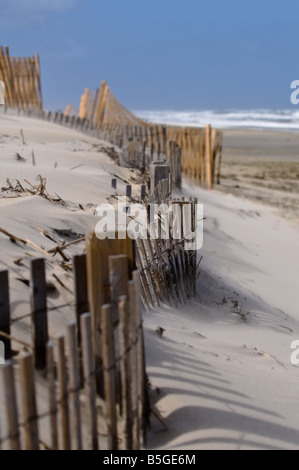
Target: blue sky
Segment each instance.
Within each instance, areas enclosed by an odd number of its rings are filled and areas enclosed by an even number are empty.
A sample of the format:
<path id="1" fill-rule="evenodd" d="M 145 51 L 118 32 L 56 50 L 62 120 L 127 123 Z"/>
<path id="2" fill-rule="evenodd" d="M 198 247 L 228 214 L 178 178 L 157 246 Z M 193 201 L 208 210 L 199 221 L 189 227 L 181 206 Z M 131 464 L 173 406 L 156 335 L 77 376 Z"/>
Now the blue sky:
<path id="1" fill-rule="evenodd" d="M 147 2 L 142 0 L 0 0 L 0 45 L 9 44 L 11 55 L 20 56 L 30 56 L 39 51 L 41 61 L 44 104 L 47 109 L 64 109 L 69 102 L 77 106 L 84 88 L 97 89 L 102 79 L 106 79 L 116 97 L 128 107 L 135 110 L 158 109 L 186 110 L 248 108 L 290 108 L 290 83 L 299 77 L 299 30 L 298 26 L 299 10 L 299 0 L 213 0 L 151 0 Z"/>

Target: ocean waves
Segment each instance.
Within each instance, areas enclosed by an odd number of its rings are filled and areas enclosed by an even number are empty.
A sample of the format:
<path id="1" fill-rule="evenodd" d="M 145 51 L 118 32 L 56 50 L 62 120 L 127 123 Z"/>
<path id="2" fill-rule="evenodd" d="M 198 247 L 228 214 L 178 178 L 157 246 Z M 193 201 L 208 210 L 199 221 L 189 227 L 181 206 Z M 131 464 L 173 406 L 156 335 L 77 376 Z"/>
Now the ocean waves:
<path id="1" fill-rule="evenodd" d="M 139 117 L 150 122 L 157 123 L 163 123 L 171 125 L 191 126 L 200 127 L 210 124 L 215 128 L 250 128 L 273 129 L 290 130 L 294 131 L 299 130 L 299 110 L 295 109 L 281 110 L 227 110 L 181 111 L 135 111 L 135 114 Z"/>

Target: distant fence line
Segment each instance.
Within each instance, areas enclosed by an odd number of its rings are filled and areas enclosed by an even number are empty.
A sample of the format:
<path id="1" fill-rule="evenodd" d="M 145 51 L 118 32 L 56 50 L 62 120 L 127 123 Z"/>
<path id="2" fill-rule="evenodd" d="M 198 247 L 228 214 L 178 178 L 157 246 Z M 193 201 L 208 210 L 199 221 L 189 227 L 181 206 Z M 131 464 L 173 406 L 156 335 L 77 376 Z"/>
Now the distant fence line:
<path id="1" fill-rule="evenodd" d="M 75 257 L 74 262 L 75 323 L 69 325 L 66 345 L 63 337 L 58 337 L 55 349 L 49 342 L 45 276 L 43 259 L 33 261 L 31 267 L 32 310 L 28 315 L 32 320 L 32 345 L 22 342 L 30 352 L 17 360 L 20 372 L 14 366 L 16 360 L 11 357 L 11 341 L 19 341 L 12 334 L 14 325 L 19 319 L 11 319 L 7 271 L 0 272 L 0 340 L 5 343 L 8 362 L 2 369 L 4 388 L 1 395 L 5 397 L 6 426 L 0 423 L 0 443 L 3 447 L 33 449 L 44 447 L 52 449 L 87 448 L 97 449 L 101 444 L 97 410 L 99 396 L 104 398 L 104 425 L 108 449 L 137 449 L 146 444 L 146 427 L 149 410 L 147 396 L 142 322 L 140 304 L 141 298 L 145 307 L 185 304 L 188 299 L 196 295 L 197 249 L 185 251 L 186 238 L 173 237 L 173 219 L 170 223 L 170 237 L 165 240 L 161 234 L 163 226 L 158 223 L 158 238 L 153 240 L 149 235 L 145 240 L 98 240 L 94 232 L 87 237 L 87 254 Z M 166 163 L 165 147 L 159 135 L 165 135 L 165 130 L 156 128 L 156 133 L 152 135 L 150 147 L 146 147 L 146 143 L 140 136 L 135 139 L 130 133 L 143 132 L 144 126 L 125 126 L 128 137 L 122 147 L 122 155 L 118 157 L 133 166 L 140 163 L 147 185 L 141 186 L 139 201 L 147 207 L 149 203 L 172 205 L 179 207 L 179 224 L 189 226 L 190 233 L 196 231 L 196 199 L 171 198 L 172 185 L 175 181 L 173 168 L 180 169 L 180 147 L 174 142 L 169 144 L 169 152 L 173 155 L 171 164 Z M 61 114 L 35 110 L 11 110 L 4 106 L 3 111 L 40 118 L 102 138 L 109 132 L 112 141 L 122 138 L 123 134 L 117 132 L 118 126 L 105 125 L 102 129 L 95 129 L 93 123 L 85 118 L 71 117 Z M 44 396 L 45 390 L 40 389 L 39 371 L 46 371 L 45 386 L 48 391 L 48 399 L 39 410 L 40 396 Z M 127 185 L 126 194 L 128 204 L 133 198 L 131 188 Z M 114 178 L 110 184 L 117 194 L 117 185 Z M 111 155 L 116 156 L 116 152 L 111 149 Z"/>
<path id="2" fill-rule="evenodd" d="M 104 132 L 107 140 L 114 139 L 116 132 L 121 138 L 124 145 L 130 133 L 132 140 L 145 141 L 147 146 L 154 145 L 156 152 L 160 150 L 169 158 L 169 142 L 176 142 L 181 149 L 181 169 L 184 174 L 202 186 L 211 189 L 214 183 L 219 183 L 221 163 L 222 145 L 222 133 L 214 129 L 209 125 L 204 128 L 157 125 L 152 124 L 139 118 L 121 104 L 113 94 L 105 80 L 96 92 L 86 89 L 81 98 L 80 107 L 78 115 L 81 119 L 86 119 L 92 122 L 95 128 Z M 65 111 L 66 117 L 72 113 L 70 104 Z"/>
<path id="3" fill-rule="evenodd" d="M 136 200 L 147 206 L 151 203 L 164 204 L 168 206 L 175 204 L 180 207 L 180 217 L 183 225 L 185 216 L 187 217 L 185 225 L 196 238 L 196 209 L 197 199 L 183 197 L 173 199 L 172 194 L 173 186 L 180 187 L 181 181 L 181 156 L 180 147 L 174 142 L 169 142 L 169 162 L 166 161 L 166 156 L 161 152 L 162 146 L 159 139 L 159 134 L 164 135 L 163 126 L 155 126 L 155 132 L 151 132 L 150 147 L 145 146 L 144 137 L 133 138 L 139 131 L 144 133 L 144 128 L 139 126 L 131 126 L 113 125 L 105 125 L 103 129 L 95 130 L 93 123 L 85 118 L 81 119 L 75 116 L 70 117 L 60 113 L 32 110 L 12 110 L 4 107 L 3 112 L 34 117 L 65 126 L 98 138 L 106 139 L 109 133 L 111 143 L 122 147 L 120 154 L 111 148 L 110 156 L 119 164 L 141 169 L 146 184 L 141 186 L 139 195 L 133 197 L 131 186 L 127 185 L 126 195 L 128 203 Z M 137 264 L 141 274 L 141 291 L 143 303 L 146 308 L 158 306 L 162 304 L 174 305 L 174 298 L 176 303 L 185 304 L 188 298 L 194 297 L 198 263 L 196 250 L 185 250 L 185 238 L 178 239 L 173 235 L 174 221 L 170 220 L 169 235 L 168 241 L 159 236 L 157 240 L 151 240 L 149 234 L 147 240 L 138 240 Z M 117 195 L 117 181 L 114 177 L 111 184 Z M 124 134 L 125 136 L 126 144 L 121 143 Z M 122 132 L 118 132 L 121 127 Z"/>
<path id="4" fill-rule="evenodd" d="M 42 110 L 43 107 L 41 85 L 40 64 L 38 53 L 33 57 L 11 57 L 9 53 L 9 49 L 6 45 L 4 48 L 0 46 L 0 80 L 4 83 L 5 89 L 4 97 L 6 105 L 14 108 L 27 109 L 38 109 Z"/>

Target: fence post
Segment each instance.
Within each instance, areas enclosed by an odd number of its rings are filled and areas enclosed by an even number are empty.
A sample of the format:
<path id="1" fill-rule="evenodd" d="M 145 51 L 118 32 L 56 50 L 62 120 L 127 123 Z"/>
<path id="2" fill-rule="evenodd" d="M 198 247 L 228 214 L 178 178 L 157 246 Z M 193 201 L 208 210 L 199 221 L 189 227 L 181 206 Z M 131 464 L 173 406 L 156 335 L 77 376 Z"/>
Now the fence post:
<path id="1" fill-rule="evenodd" d="M 207 124 L 206 128 L 205 137 L 205 152 L 206 172 L 206 180 L 205 182 L 208 189 L 212 189 L 212 181 L 211 170 L 212 172 L 211 163 L 211 126 Z"/>
<path id="2" fill-rule="evenodd" d="M 141 186 L 141 200 L 144 201 L 146 196 L 146 186 L 147 185 L 143 184 Z"/>
<path id="3" fill-rule="evenodd" d="M 96 129 L 101 129 L 104 121 L 106 103 L 108 91 L 109 88 L 106 81 L 102 81 L 99 96 L 97 108 L 95 121 Z"/>
<path id="4" fill-rule="evenodd" d="M 116 233 L 116 239 L 109 239 L 99 240 L 94 232 L 87 234 L 87 265 L 88 291 L 90 311 L 92 318 L 93 343 L 95 355 L 95 368 L 100 372 L 96 374 L 97 391 L 100 395 L 103 394 L 103 384 L 101 371 L 102 361 L 101 306 L 110 302 L 110 289 L 106 288 L 109 286 L 109 272 L 108 259 L 109 255 L 117 255 L 125 253 L 128 255 L 130 271 L 135 270 L 135 246 L 134 241 L 128 238 L 125 232 L 120 232 Z"/>
<path id="5" fill-rule="evenodd" d="M 37 414 L 36 399 L 34 377 L 34 373 L 32 355 L 28 354 L 19 359 L 18 361 L 20 368 L 20 382 L 22 394 L 22 403 L 25 437 L 25 446 L 26 450 L 39 450 L 39 441 L 37 419 Z"/>
<path id="6" fill-rule="evenodd" d="M 82 255 L 75 255 L 73 258 L 74 280 L 75 301 L 76 305 L 77 332 L 78 344 L 81 345 L 81 335 L 80 316 L 85 313 L 89 311 L 88 301 L 87 284 L 87 278 L 86 255 L 84 254 Z"/>
<path id="7" fill-rule="evenodd" d="M 48 341 L 47 305 L 46 292 L 45 264 L 43 258 L 36 259 L 31 262 L 31 296 L 32 310 L 33 332 L 35 367 L 37 370 L 42 370 L 46 368 L 46 345 Z"/>
<path id="8" fill-rule="evenodd" d="M 74 323 L 69 324 L 67 329 L 68 333 L 69 359 L 69 367 L 70 395 L 71 399 L 70 401 L 71 407 L 70 412 L 72 424 L 72 434 L 74 438 L 73 441 L 74 441 L 76 450 L 82 450 L 81 420 L 80 413 L 80 402 L 79 398 L 80 388 L 80 382 L 78 360 L 77 348 L 76 333 L 76 327 Z"/>
<path id="9" fill-rule="evenodd" d="M 218 131 L 218 137 L 217 148 L 218 156 L 217 175 L 217 184 L 220 184 L 221 166 L 222 154 L 222 145 L 223 135 L 222 133 Z"/>
<path id="10" fill-rule="evenodd" d="M 122 416 L 124 425 L 123 429 L 124 439 L 124 450 L 132 450 L 132 414 L 131 391 L 130 384 L 131 386 L 131 372 L 129 358 L 129 344 L 128 337 L 129 323 L 128 300 L 127 296 L 120 296 L 118 303 L 119 318 L 118 339 L 119 348 L 120 366 L 121 388 L 122 412 Z"/>
<path id="11" fill-rule="evenodd" d="M 8 429 L 9 438 L 10 446 L 10 450 L 21 450 L 20 441 L 18 418 L 18 414 L 15 385 L 13 368 L 13 364 L 9 361 L 5 366 L 1 367 L 4 386 L 4 405 L 6 410 Z"/>
<path id="12" fill-rule="evenodd" d="M 83 371 L 85 392 L 87 403 L 87 409 L 90 435 L 91 439 L 91 446 L 92 450 L 98 450 L 97 423 L 96 397 L 95 376 L 95 367 L 92 343 L 92 336 L 91 315 L 86 313 L 80 317 L 81 325 L 82 348 L 83 364 Z"/>
<path id="13" fill-rule="evenodd" d="M 131 301 L 135 303 L 135 307 L 137 339 L 137 365 L 138 387 L 138 412 L 143 446 L 146 446 L 147 436 L 147 424 L 148 402 L 146 383 L 145 358 L 144 343 L 142 321 L 141 300 L 140 291 L 140 276 L 138 271 L 133 271 L 133 280 L 135 284 L 134 294 L 134 299 Z"/>
<path id="14" fill-rule="evenodd" d="M 137 357 L 137 345 L 139 330 L 137 329 L 136 314 L 136 308 L 139 308 L 136 304 L 136 282 L 132 280 L 133 281 L 129 281 L 129 310 L 130 314 L 129 319 L 129 341 L 132 346 L 132 348 L 129 354 L 130 362 L 130 366 L 132 371 L 130 388 L 131 386 L 132 414 L 132 450 L 140 450 L 140 426 L 138 412 L 138 384 L 139 378 L 137 364 L 138 366 Z"/>
<path id="15" fill-rule="evenodd" d="M 151 164 L 150 167 L 150 181 L 151 193 L 152 195 L 160 180 L 167 179 L 169 178 L 169 165 L 167 164 Z"/>
<path id="16" fill-rule="evenodd" d="M 47 374 L 49 397 L 49 410 L 50 420 L 51 436 L 51 440 L 52 450 L 58 450 L 58 440 L 57 417 L 56 397 L 55 388 L 55 376 L 54 365 L 53 344 L 50 342 L 48 342 L 46 347 L 47 349 Z"/>
<path id="17" fill-rule="evenodd" d="M 60 336 L 57 340 L 58 350 L 58 369 L 59 391 L 59 397 L 61 418 L 62 440 L 62 446 L 63 450 L 70 450 L 70 432 L 69 417 L 68 398 L 67 377 L 65 356 L 64 337 Z"/>
<path id="18" fill-rule="evenodd" d="M 132 186 L 130 185 L 126 185 L 126 196 L 129 198 L 131 198 L 132 194 Z"/>
<path id="19" fill-rule="evenodd" d="M 102 314 L 103 344 L 103 356 L 104 376 L 105 392 L 106 412 L 108 439 L 108 450 L 118 450 L 117 431 L 116 397 L 116 379 L 115 362 L 114 341 L 113 330 L 112 311 L 110 305 L 104 305 L 101 310 Z"/>
<path id="20" fill-rule="evenodd" d="M 11 342 L 10 338 L 1 335 L 1 330 L 8 335 L 10 335 L 10 315 L 9 292 L 9 278 L 8 271 L 0 271 L 0 341 L 4 342 L 5 352 L 5 359 L 7 360 L 11 359 Z"/>

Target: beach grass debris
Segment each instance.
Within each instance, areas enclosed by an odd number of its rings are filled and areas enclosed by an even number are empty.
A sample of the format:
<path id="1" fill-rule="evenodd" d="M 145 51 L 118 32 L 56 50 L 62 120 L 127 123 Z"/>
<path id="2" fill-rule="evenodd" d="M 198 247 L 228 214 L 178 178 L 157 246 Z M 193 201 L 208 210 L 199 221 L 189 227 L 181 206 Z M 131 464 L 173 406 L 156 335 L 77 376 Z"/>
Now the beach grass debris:
<path id="1" fill-rule="evenodd" d="M 80 163 L 82 164 L 79 164 L 71 168 L 70 168 L 69 172 L 70 171 L 74 170 L 85 165 L 85 163 Z"/>
<path id="2" fill-rule="evenodd" d="M 15 158 L 16 156 L 16 160 L 20 162 L 26 162 L 26 159 L 23 157 L 17 152 Z"/>
<path id="3" fill-rule="evenodd" d="M 159 326 L 156 330 L 156 332 L 161 338 L 166 330 L 162 327 Z"/>
<path id="4" fill-rule="evenodd" d="M 0 228 L 0 232 L 6 236 L 14 243 L 20 243 L 24 245 L 30 245 L 34 248 L 42 253 L 46 256 L 51 256 L 45 250 L 37 245 L 33 242 L 31 240 L 27 239 L 24 240 L 14 235 L 2 228 Z"/>
<path id="5" fill-rule="evenodd" d="M 26 144 L 23 131 L 24 130 L 20 129 L 20 132 L 22 140 L 23 145 L 27 145 Z"/>
<path id="6" fill-rule="evenodd" d="M 250 312 L 249 311 L 245 312 L 244 312 L 242 307 L 240 306 L 238 306 L 236 310 L 232 313 L 234 313 L 240 317 L 242 321 L 246 322 L 247 324 L 248 319 L 249 318 L 247 318 Z"/>
<path id="7" fill-rule="evenodd" d="M 48 253 L 53 254 L 51 253 L 57 254 L 55 253 L 59 252 L 57 253 L 64 252 L 62 251 L 68 247 L 86 240 L 84 239 L 86 239 L 85 236 L 84 236 L 70 242 L 66 243 L 65 242 L 58 246 L 49 250 Z"/>
<path id="8" fill-rule="evenodd" d="M 43 176 L 39 175 L 37 177 L 38 184 L 33 184 L 25 178 L 24 181 L 29 187 L 24 187 L 18 179 L 12 181 L 8 178 L 6 179 L 7 187 L 1 187 L 2 191 L 8 192 L 10 191 L 19 195 L 35 195 L 40 196 L 46 199 L 55 205 L 66 207 L 67 203 L 55 192 L 55 196 L 51 196 L 48 192 L 46 187 L 47 183 L 47 179 L 42 177 Z"/>

